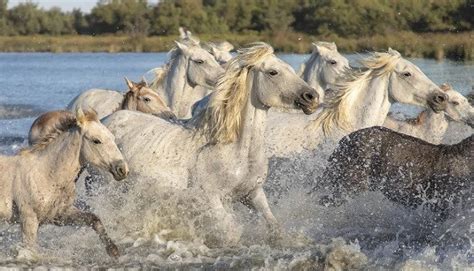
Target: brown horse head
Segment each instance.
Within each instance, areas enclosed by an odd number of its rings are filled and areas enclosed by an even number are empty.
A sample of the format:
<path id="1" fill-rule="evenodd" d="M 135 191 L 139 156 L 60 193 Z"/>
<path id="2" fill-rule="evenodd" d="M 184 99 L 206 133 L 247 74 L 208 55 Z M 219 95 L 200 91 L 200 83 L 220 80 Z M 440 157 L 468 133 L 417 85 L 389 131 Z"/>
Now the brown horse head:
<path id="1" fill-rule="evenodd" d="M 137 83 L 136 83 L 125 78 L 126 83 L 129 89 L 125 95 L 124 100 L 122 105 L 122 109 L 133 110 L 155 115 L 160 116 L 164 115 L 169 116 L 170 110 L 165 103 L 161 97 L 154 91 L 148 87 L 147 83 L 143 80 Z"/>

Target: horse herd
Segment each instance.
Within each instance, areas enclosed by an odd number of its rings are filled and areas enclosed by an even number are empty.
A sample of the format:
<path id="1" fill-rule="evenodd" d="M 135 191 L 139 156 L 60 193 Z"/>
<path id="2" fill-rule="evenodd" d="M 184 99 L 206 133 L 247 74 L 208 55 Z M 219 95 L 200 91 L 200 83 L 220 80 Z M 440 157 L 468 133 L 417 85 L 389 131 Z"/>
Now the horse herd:
<path id="1" fill-rule="evenodd" d="M 474 110 L 465 97 L 447 85 L 437 86 L 417 66 L 405 59 L 395 50 L 374 53 L 362 61 L 360 69 L 350 67 L 348 60 L 338 53 L 335 43 L 316 42 L 310 58 L 302 67 L 300 75 L 275 55 L 271 46 L 259 42 L 240 49 L 235 57 L 229 54 L 232 46 L 204 45 L 188 33 L 184 33 L 164 66 L 153 70 L 154 80 L 149 84 L 144 81 L 137 83 L 126 80 L 128 91 L 124 94 L 111 90 L 92 89 L 79 94 L 64 110 L 45 113 L 34 122 L 29 133 L 30 146 L 13 156 L 0 156 L 0 219 L 21 223 L 22 245 L 35 252 L 39 224 L 90 226 L 98 233 L 110 256 L 119 257 L 119 249 L 108 236 L 98 216 L 74 206 L 76 180 L 85 167 L 90 176 L 111 174 L 115 180 L 130 180 L 153 179 L 157 186 L 183 190 L 193 187 L 208 197 L 211 208 L 222 214 L 219 224 L 228 225 L 233 223 L 234 218 L 225 207 L 228 203 L 241 202 L 262 214 L 268 224 L 271 235 L 278 237 L 282 231 L 270 208 L 264 189 L 270 157 L 289 157 L 304 150 L 314 150 L 326 138 L 343 139 L 329 160 L 329 166 L 313 186 L 329 188 L 329 194 L 321 199 L 322 204 L 340 204 L 345 195 L 365 190 L 380 190 L 390 199 L 409 206 L 420 204 L 422 190 L 431 197 L 444 196 L 434 204 L 447 216 L 450 204 L 457 202 L 469 203 L 472 191 L 474 149 L 471 136 L 457 145 L 438 145 L 447 129 L 447 118 L 474 125 Z M 389 115 L 390 105 L 395 102 L 414 105 L 425 108 L 416 121 L 400 121 Z M 241 237 L 237 234 L 223 237 L 219 244 L 234 244 Z M 227 228 L 216 226 L 213 230 L 226 232 Z"/>

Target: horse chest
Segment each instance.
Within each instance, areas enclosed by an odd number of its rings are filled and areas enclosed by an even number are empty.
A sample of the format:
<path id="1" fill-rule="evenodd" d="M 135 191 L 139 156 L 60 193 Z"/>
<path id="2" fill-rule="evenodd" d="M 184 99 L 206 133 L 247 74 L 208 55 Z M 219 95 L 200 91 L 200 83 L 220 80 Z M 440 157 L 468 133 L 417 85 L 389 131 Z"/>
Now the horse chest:
<path id="1" fill-rule="evenodd" d="M 45 221 L 53 219 L 58 215 L 64 212 L 71 207 L 74 201 L 75 193 L 75 187 L 74 182 L 72 179 L 70 182 L 64 183 L 48 183 L 38 184 L 36 189 L 36 193 L 32 196 L 34 199 L 34 206 L 32 206 L 36 211 L 39 219 Z"/>
<path id="2" fill-rule="evenodd" d="M 197 167 L 196 167 L 199 180 L 196 180 L 206 191 L 213 191 L 234 198 L 244 196 L 254 189 L 257 185 L 265 180 L 266 172 L 267 167 L 262 162 L 253 160 L 246 156 L 242 157 L 230 154 L 233 152 L 210 152 L 206 154 L 201 153 L 198 159 Z"/>

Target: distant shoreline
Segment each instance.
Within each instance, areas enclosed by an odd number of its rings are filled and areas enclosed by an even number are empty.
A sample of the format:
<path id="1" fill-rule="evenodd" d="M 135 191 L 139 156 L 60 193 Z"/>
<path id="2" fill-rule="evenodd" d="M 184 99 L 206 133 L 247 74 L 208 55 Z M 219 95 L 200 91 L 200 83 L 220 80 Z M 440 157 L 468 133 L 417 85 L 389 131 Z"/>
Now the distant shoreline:
<path id="1" fill-rule="evenodd" d="M 282 32 L 271 35 L 263 34 L 253 34 L 197 35 L 202 41 L 227 40 L 237 47 L 256 41 L 265 41 L 271 44 L 277 52 L 294 53 L 309 53 L 311 49 L 311 42 L 317 40 L 332 41 L 336 42 L 340 52 L 347 53 L 374 51 L 383 51 L 390 47 L 398 50 L 406 57 L 430 58 L 440 60 L 445 58 L 455 60 L 474 60 L 474 31 L 458 33 L 426 33 L 420 34 L 409 32 L 398 32 L 391 35 L 354 38 L 345 38 L 334 36 L 317 37 L 299 33 L 289 32 Z M 53 36 L 35 35 L 37 36 L 0 36 L 0 52 L 51 52 L 55 53 L 72 52 L 107 52 L 111 53 L 124 52 L 167 52 L 173 45 L 173 41 L 178 37 L 172 36 L 134 37 L 122 35 L 98 36 L 75 35 Z"/>

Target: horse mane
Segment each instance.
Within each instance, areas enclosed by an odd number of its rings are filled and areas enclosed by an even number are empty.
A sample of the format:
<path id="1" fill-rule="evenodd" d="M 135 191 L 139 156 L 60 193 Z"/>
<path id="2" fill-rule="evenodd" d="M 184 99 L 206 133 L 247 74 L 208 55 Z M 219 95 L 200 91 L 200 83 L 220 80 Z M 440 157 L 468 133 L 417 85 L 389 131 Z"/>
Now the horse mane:
<path id="1" fill-rule="evenodd" d="M 248 89 L 246 84 L 249 70 L 274 52 L 271 46 L 262 42 L 257 42 L 249 45 L 248 47 L 238 50 L 238 55 L 233 59 L 229 63 L 224 74 L 219 79 L 215 90 L 211 95 L 207 108 L 194 118 L 196 125 L 197 131 L 203 134 L 211 144 L 233 142 L 239 135 L 242 122 L 243 107 L 248 99 L 250 90 Z"/>
<path id="2" fill-rule="evenodd" d="M 168 73 L 169 68 L 169 64 L 168 63 L 163 66 L 164 67 L 155 68 L 151 70 L 154 74 L 154 77 L 152 81 L 149 86 L 151 88 L 155 90 L 156 90 L 159 88 L 166 77 Z"/>
<path id="3" fill-rule="evenodd" d="M 407 123 L 417 126 L 417 125 L 421 125 L 425 123 L 427 118 L 427 110 L 423 110 L 416 118 L 411 118 L 406 120 Z"/>
<path id="4" fill-rule="evenodd" d="M 19 153 L 21 155 L 28 153 L 34 153 L 43 150 L 58 138 L 59 136 L 73 128 L 78 128 L 78 121 L 75 115 L 67 111 L 62 111 L 60 117 L 56 123 L 50 128 L 50 132 L 47 134 L 36 143 L 32 146 L 21 149 Z M 97 113 L 93 110 L 84 111 L 84 121 L 98 121 Z M 39 118 L 44 116 L 44 115 Z"/>
<path id="5" fill-rule="evenodd" d="M 390 52 L 386 53 L 376 52 L 366 59 L 361 61 L 363 68 L 360 70 L 356 70 L 347 72 L 341 82 L 337 83 L 336 88 L 336 94 L 325 100 L 324 110 L 319 114 L 317 118 L 308 125 L 308 127 L 314 129 L 322 127 L 323 132 L 326 136 L 330 134 L 335 127 L 348 131 L 352 129 L 351 125 L 348 120 L 350 115 L 350 107 L 353 103 L 353 100 L 357 98 L 357 94 L 366 88 L 368 84 L 373 77 L 386 75 L 394 70 L 396 64 L 401 57 L 398 52 Z"/>
<path id="6" fill-rule="evenodd" d="M 150 82 L 150 87 L 155 90 L 159 88 L 162 83 L 167 76 L 170 70 L 171 63 L 175 61 L 181 54 L 182 53 L 180 49 L 176 46 L 174 46 L 168 53 L 169 57 L 168 61 L 164 66 L 160 68 L 156 68 L 151 71 L 155 71 L 155 77 L 151 83 Z M 200 47 L 199 42 L 197 42 L 191 39 L 189 41 L 188 39 L 180 41 L 183 43 L 190 47 L 191 47 L 195 46 Z"/>

